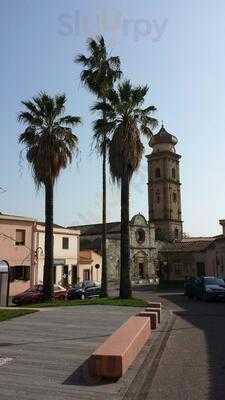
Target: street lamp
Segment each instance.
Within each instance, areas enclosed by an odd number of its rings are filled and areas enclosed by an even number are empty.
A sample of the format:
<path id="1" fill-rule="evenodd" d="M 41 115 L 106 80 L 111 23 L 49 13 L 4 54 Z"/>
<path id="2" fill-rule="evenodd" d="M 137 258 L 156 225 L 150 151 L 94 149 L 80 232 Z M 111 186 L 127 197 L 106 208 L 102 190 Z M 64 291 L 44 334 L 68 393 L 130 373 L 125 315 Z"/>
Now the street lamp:
<path id="1" fill-rule="evenodd" d="M 98 264 L 95 265 L 95 266 L 97 273 L 97 283 L 98 281 L 98 270 L 100 269 L 100 265 Z"/>

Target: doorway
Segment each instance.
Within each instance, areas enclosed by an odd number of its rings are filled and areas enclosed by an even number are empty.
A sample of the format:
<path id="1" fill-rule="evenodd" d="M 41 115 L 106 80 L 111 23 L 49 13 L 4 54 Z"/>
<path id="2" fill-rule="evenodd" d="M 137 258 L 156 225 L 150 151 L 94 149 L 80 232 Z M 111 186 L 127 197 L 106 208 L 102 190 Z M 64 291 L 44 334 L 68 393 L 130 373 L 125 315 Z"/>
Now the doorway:
<path id="1" fill-rule="evenodd" d="M 197 276 L 200 277 L 205 275 L 205 263 L 203 262 L 197 262 Z"/>
<path id="2" fill-rule="evenodd" d="M 90 270 L 88 269 L 84 269 L 83 272 L 83 281 L 87 281 L 90 280 Z"/>
<path id="3" fill-rule="evenodd" d="M 78 283 L 78 276 L 77 265 L 72 265 L 72 285 L 74 285 Z"/>
<path id="4" fill-rule="evenodd" d="M 144 264 L 143 263 L 139 263 L 139 277 L 140 279 L 144 279 L 145 278 L 144 269 Z"/>
<path id="5" fill-rule="evenodd" d="M 64 265 L 62 271 L 62 283 L 63 287 L 68 287 L 68 265 Z"/>

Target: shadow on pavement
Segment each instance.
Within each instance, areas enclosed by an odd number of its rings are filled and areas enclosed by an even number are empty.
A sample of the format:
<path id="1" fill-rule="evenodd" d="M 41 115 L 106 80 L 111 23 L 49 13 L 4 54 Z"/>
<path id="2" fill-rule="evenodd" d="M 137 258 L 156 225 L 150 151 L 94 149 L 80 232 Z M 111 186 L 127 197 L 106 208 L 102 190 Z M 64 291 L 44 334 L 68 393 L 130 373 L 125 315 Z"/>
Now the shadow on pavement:
<path id="1" fill-rule="evenodd" d="M 106 385 L 117 382 L 119 380 L 117 379 L 112 380 L 110 379 L 104 379 L 100 377 L 92 376 L 90 373 L 89 368 L 89 364 L 90 358 L 89 358 L 72 373 L 63 383 L 65 385 L 86 386 L 101 386 Z"/>
<path id="2" fill-rule="evenodd" d="M 175 315 L 188 323 L 186 328 L 179 328 L 176 330 L 186 330 L 186 335 L 191 335 L 191 329 L 198 329 L 205 333 L 204 334 L 206 343 L 205 345 L 206 349 L 200 347 L 198 351 L 205 351 L 207 354 L 207 374 L 209 378 L 208 387 L 207 400 L 220 400 L 225 399 L 225 304 L 216 302 L 212 303 L 207 303 L 200 301 L 189 300 L 184 295 L 180 295 L 175 292 L 173 296 L 171 293 L 168 295 L 159 294 L 164 305 L 165 306 L 173 310 Z M 198 354 L 193 354 L 193 358 L 198 363 Z M 199 385 L 202 385 L 201 379 L 199 379 Z M 190 347 L 188 351 L 191 347 L 191 340 L 190 343 Z M 172 331 L 177 329 L 175 327 Z"/>

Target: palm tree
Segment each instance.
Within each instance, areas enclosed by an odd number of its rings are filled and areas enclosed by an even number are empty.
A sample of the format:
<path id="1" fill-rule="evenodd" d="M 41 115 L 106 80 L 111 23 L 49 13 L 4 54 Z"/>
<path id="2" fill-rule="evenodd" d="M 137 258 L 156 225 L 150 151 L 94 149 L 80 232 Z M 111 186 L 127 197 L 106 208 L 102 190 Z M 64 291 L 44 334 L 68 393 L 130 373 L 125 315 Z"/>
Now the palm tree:
<path id="1" fill-rule="evenodd" d="M 34 179 L 38 189 L 41 185 L 45 187 L 45 257 L 43 282 L 45 299 L 51 299 L 53 294 L 53 200 L 54 184 L 62 169 L 65 169 L 72 160 L 73 153 L 78 151 L 78 139 L 71 129 L 82 121 L 79 116 L 64 115 L 66 99 L 65 95 L 61 94 L 50 97 L 46 92 L 41 92 L 37 97 L 33 97 L 32 100 L 22 101 L 23 106 L 25 106 L 25 111 L 20 112 L 18 116 L 18 120 L 26 125 L 26 129 L 19 137 L 19 142 L 25 145 L 26 157 L 31 166 Z"/>
<path id="2" fill-rule="evenodd" d="M 130 182 L 134 172 L 138 169 L 140 163 L 144 152 L 144 147 L 141 141 L 141 134 L 145 135 L 149 139 L 152 135 L 152 130 L 157 124 L 157 120 L 151 116 L 157 110 L 153 105 L 143 109 L 145 97 L 149 90 L 147 86 L 139 86 L 133 87 L 130 82 L 127 80 L 118 85 L 118 90 L 112 90 L 108 96 L 108 103 L 97 102 L 93 108 L 95 110 L 106 113 L 107 121 L 105 129 L 111 132 L 112 137 L 109 149 L 109 157 L 110 171 L 113 179 L 121 183 L 121 262 L 120 285 L 120 298 L 128 298 L 132 296 L 130 277 L 130 249 L 129 226 L 129 194 Z"/>
<path id="3" fill-rule="evenodd" d="M 81 64 L 83 68 L 81 75 L 81 80 L 90 91 L 100 99 L 104 103 L 106 103 L 108 94 L 116 80 L 121 78 L 120 61 L 119 57 L 113 57 L 108 54 L 103 36 L 98 36 L 96 40 L 89 38 L 87 44 L 88 56 L 81 54 L 75 58 L 75 62 Z M 107 148 L 107 131 L 104 129 L 100 129 L 100 124 L 95 124 L 94 128 L 95 130 L 94 141 L 96 145 L 96 149 L 99 150 L 102 157 L 102 186 L 103 190 L 102 195 L 103 195 L 102 208 L 102 264 L 102 296 L 107 296 L 107 268 L 106 245 L 107 228 L 106 221 L 106 170 Z M 101 120 L 105 122 L 106 118 L 105 113 L 103 109 Z"/>

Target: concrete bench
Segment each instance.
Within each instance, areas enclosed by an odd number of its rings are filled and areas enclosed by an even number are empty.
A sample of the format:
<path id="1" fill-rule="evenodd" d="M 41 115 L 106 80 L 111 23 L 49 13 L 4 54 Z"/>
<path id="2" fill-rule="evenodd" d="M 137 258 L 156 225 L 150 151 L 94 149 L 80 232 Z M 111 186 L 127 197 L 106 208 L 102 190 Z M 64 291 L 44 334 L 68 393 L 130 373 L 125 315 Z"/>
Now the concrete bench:
<path id="1" fill-rule="evenodd" d="M 151 330 L 155 330 L 157 328 L 158 322 L 158 313 L 155 311 L 143 311 L 138 314 L 138 316 L 142 317 L 146 317 L 150 318 Z"/>
<path id="2" fill-rule="evenodd" d="M 125 323 L 108 338 L 92 355 L 89 362 L 89 371 L 91 375 L 109 378 L 119 378 L 124 375 L 124 374 L 146 342 L 151 334 L 150 320 L 149 317 L 145 318 L 137 316 L 132 316 Z"/>
<path id="3" fill-rule="evenodd" d="M 161 303 L 155 302 L 148 302 L 148 307 L 153 308 L 161 309 Z"/>
<path id="4" fill-rule="evenodd" d="M 158 316 L 158 323 L 160 323 L 161 319 L 161 309 L 157 308 L 147 307 L 145 310 L 145 311 L 150 312 L 157 312 Z"/>

